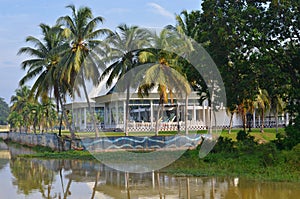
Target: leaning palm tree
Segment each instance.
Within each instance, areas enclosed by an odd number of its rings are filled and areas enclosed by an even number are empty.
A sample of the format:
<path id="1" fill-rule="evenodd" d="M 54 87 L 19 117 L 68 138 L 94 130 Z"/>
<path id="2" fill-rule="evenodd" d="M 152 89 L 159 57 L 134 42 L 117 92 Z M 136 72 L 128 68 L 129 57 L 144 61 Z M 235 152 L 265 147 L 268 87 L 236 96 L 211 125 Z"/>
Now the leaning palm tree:
<path id="1" fill-rule="evenodd" d="M 22 69 L 27 71 L 26 75 L 21 79 L 19 83 L 21 86 L 33 79 L 36 78 L 31 90 L 31 96 L 35 95 L 36 100 L 39 97 L 47 95 L 51 98 L 53 93 L 56 103 L 57 114 L 59 110 L 64 108 L 60 102 L 64 100 L 64 94 L 67 91 L 65 82 L 60 81 L 59 76 L 58 65 L 61 59 L 61 50 L 66 46 L 63 35 L 62 29 L 60 25 L 56 25 L 52 27 L 45 24 L 40 24 L 43 36 L 41 40 L 37 38 L 30 36 L 26 38 L 26 41 L 32 43 L 35 47 L 24 47 L 19 50 L 18 54 L 27 54 L 33 57 L 22 62 Z M 59 131 L 59 135 L 61 135 L 61 131 Z M 70 128 L 70 132 L 72 133 L 72 131 Z M 68 127 L 71 128 L 70 124 Z"/>
<path id="2" fill-rule="evenodd" d="M 96 85 L 100 76 L 99 68 L 105 68 L 101 61 L 99 57 L 99 52 L 101 55 L 101 48 L 99 48 L 101 41 L 97 39 L 100 36 L 110 34 L 110 31 L 107 29 L 98 29 L 97 26 L 105 20 L 101 16 L 94 17 L 90 8 L 86 7 L 80 7 L 77 11 L 74 5 L 68 5 L 67 8 L 70 8 L 72 12 L 71 16 L 66 16 L 60 17 L 57 21 L 57 23 L 62 25 L 65 27 L 64 32 L 68 40 L 70 45 L 65 48 L 62 58 L 59 65 L 61 74 L 61 81 L 66 81 L 66 83 L 76 90 L 81 86 L 83 86 L 84 94 L 87 101 L 88 107 L 91 113 L 92 117 L 92 121 L 95 128 L 95 136 L 98 137 L 98 129 L 93 112 L 90 104 L 90 100 L 87 91 L 86 84 L 85 80 L 91 81 L 93 85 Z"/>
<path id="3" fill-rule="evenodd" d="M 108 76 L 106 86 L 109 87 L 112 85 L 114 80 L 118 80 L 124 77 L 128 72 L 139 64 L 136 60 L 137 56 L 136 56 L 140 51 L 142 49 L 148 46 L 151 39 L 151 35 L 149 31 L 140 28 L 136 26 L 127 26 L 126 24 L 122 24 L 117 27 L 117 32 L 113 35 L 105 40 L 105 43 L 109 46 L 108 57 L 106 57 L 106 62 L 111 63 L 103 72 L 99 80 L 102 80 Z M 125 126 L 124 131 L 126 136 L 128 136 L 129 107 L 130 87 L 131 83 L 129 78 L 129 81 L 126 81 L 126 99 L 125 122 L 124 120 Z"/>

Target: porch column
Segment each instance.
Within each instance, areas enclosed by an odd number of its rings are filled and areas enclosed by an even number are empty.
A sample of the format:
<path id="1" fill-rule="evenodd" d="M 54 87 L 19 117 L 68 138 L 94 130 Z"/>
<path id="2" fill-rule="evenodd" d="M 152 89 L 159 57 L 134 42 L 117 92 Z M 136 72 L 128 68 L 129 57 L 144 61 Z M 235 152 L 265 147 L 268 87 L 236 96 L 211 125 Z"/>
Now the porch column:
<path id="1" fill-rule="evenodd" d="M 286 121 L 285 122 L 287 127 L 289 124 L 289 115 L 290 114 L 286 113 Z"/>
<path id="2" fill-rule="evenodd" d="M 109 103 L 108 108 L 109 106 L 109 111 L 108 109 L 109 115 L 109 125 L 113 124 L 112 123 L 112 110 L 111 103 Z"/>
<path id="3" fill-rule="evenodd" d="M 153 100 L 150 100 L 150 115 L 151 129 L 153 126 Z"/>
<path id="4" fill-rule="evenodd" d="M 203 120 L 203 125 L 207 126 L 206 125 L 206 121 L 205 116 L 206 118 L 205 111 L 205 105 L 203 101 L 202 105 L 202 109 L 203 113 L 202 111 L 203 116 L 202 114 Z"/>
<path id="5" fill-rule="evenodd" d="M 116 128 L 118 126 L 119 122 L 119 114 L 118 101 L 116 101 L 115 104 L 116 112 L 116 116 L 115 121 L 116 119 L 115 124 L 116 122 Z"/>
<path id="6" fill-rule="evenodd" d="M 194 103 L 193 105 L 193 120 L 195 123 L 196 119 L 196 108 Z"/>
<path id="7" fill-rule="evenodd" d="M 127 102 L 123 101 L 123 130 L 125 133 L 125 129 L 126 117 L 126 103 Z"/>
<path id="8" fill-rule="evenodd" d="M 87 127 L 87 117 L 86 108 L 82 109 L 84 110 L 84 129 L 88 128 Z"/>
<path id="9" fill-rule="evenodd" d="M 256 128 L 256 123 L 255 118 L 256 112 L 254 108 L 253 117 L 253 128 Z"/>

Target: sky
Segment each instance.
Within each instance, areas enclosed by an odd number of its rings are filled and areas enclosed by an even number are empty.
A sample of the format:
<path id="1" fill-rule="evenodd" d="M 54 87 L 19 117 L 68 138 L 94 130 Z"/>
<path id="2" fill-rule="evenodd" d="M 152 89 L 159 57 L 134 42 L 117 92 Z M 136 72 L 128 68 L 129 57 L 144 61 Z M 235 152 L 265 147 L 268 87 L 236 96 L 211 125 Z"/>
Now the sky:
<path id="1" fill-rule="evenodd" d="M 41 33 L 39 27 L 40 22 L 50 25 L 54 25 L 56 21 L 60 16 L 71 15 L 71 10 L 66 8 L 67 5 L 74 4 L 77 8 L 81 6 L 91 7 L 94 17 L 101 16 L 105 18 L 104 24 L 99 28 L 109 28 L 114 31 L 117 26 L 123 23 L 130 25 L 137 25 L 146 28 L 155 28 L 159 29 L 170 24 L 175 25 L 175 14 L 179 14 L 183 10 L 200 10 L 201 0 L 1 0 L 0 9 L 0 96 L 9 104 L 11 96 L 14 95 L 14 91 L 18 88 L 18 81 L 27 73 L 21 69 L 21 61 L 31 58 L 27 55 L 17 55 L 18 50 L 22 47 L 31 46 L 30 44 L 25 42 L 26 36 L 33 36 L 41 39 Z"/>

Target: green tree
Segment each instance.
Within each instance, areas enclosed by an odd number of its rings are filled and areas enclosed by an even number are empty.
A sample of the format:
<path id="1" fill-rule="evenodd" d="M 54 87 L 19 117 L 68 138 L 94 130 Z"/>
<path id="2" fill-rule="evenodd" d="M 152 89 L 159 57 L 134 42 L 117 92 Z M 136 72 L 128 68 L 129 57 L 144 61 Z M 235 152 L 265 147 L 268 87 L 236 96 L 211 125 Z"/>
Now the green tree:
<path id="1" fill-rule="evenodd" d="M 150 63 L 149 67 L 144 74 L 144 78 L 139 89 L 139 96 L 147 95 L 149 90 L 156 88 L 159 94 L 159 107 L 157 112 L 156 121 L 155 132 L 158 136 L 159 126 L 158 126 L 160 119 L 160 112 L 163 108 L 165 103 L 167 103 L 170 99 L 173 104 L 173 96 L 175 92 L 178 98 L 185 96 L 185 133 L 188 134 L 187 125 L 187 114 L 188 96 L 191 92 L 191 89 L 189 83 L 184 75 L 181 70 L 181 66 L 178 66 L 179 60 L 178 62 L 179 57 L 174 53 L 164 50 L 169 48 L 167 46 L 171 46 L 170 42 L 178 42 L 179 38 L 175 36 L 178 36 L 167 29 L 163 29 L 158 35 L 153 35 L 153 40 L 155 48 L 150 48 L 143 51 L 139 54 L 139 59 L 141 63 Z M 179 122 L 178 119 L 178 114 L 177 117 L 177 122 Z"/>
<path id="2" fill-rule="evenodd" d="M 258 109 L 258 111 L 261 115 L 261 123 L 260 132 L 263 133 L 264 131 L 264 124 L 265 112 L 269 110 L 270 110 L 271 104 L 271 100 L 267 91 L 263 89 L 259 89 L 259 92 L 254 102 L 254 106 Z"/>
<path id="3" fill-rule="evenodd" d="M 25 132 L 27 132 L 31 122 L 29 117 L 30 115 L 30 110 L 29 105 L 33 100 L 30 96 L 30 88 L 26 86 L 23 86 L 15 90 L 15 95 L 12 96 L 11 99 L 10 115 L 13 114 L 13 116 L 9 116 L 9 118 L 13 118 L 18 120 L 13 120 L 11 121 L 16 121 L 19 126 L 20 130 L 22 126 L 25 127 Z M 22 119 L 21 121 L 20 119 L 20 115 Z"/>
<path id="4" fill-rule="evenodd" d="M 113 63 L 107 67 L 103 72 L 99 80 L 102 80 L 108 76 L 106 83 L 107 87 L 111 86 L 114 80 L 119 80 L 125 76 L 129 71 L 138 65 L 136 54 L 142 49 L 149 46 L 151 39 L 149 31 L 140 28 L 136 26 L 127 26 L 126 24 L 122 24 L 117 27 L 117 32 L 112 36 L 107 38 L 104 42 L 109 46 L 108 51 L 108 56 L 106 59 L 106 63 Z M 128 79 L 125 86 L 126 88 L 126 97 L 125 124 L 125 135 L 128 136 L 129 109 L 130 87 L 132 82 Z"/>
<path id="5" fill-rule="evenodd" d="M 19 50 L 18 54 L 25 54 L 29 55 L 34 58 L 28 59 L 22 62 L 22 69 L 27 71 L 26 75 L 18 82 L 22 86 L 29 81 L 35 78 L 36 79 L 32 87 L 30 95 L 34 95 L 36 100 L 40 97 L 44 98 L 48 95 L 51 99 L 52 94 L 54 96 L 56 103 L 57 115 L 62 108 L 63 110 L 63 105 L 59 102 L 64 101 L 64 94 L 66 91 L 66 83 L 60 80 L 59 76 L 58 65 L 61 59 L 61 50 L 66 46 L 61 26 L 57 25 L 51 27 L 45 24 L 39 24 L 42 31 L 42 36 L 43 36 L 41 40 L 35 37 L 31 36 L 27 37 L 25 41 L 32 43 L 34 47 L 23 47 Z M 61 131 L 59 131 L 59 135 L 61 135 Z"/>
<path id="6" fill-rule="evenodd" d="M 77 11 L 74 5 L 68 5 L 67 8 L 71 9 L 73 15 L 60 17 L 57 22 L 65 27 L 64 32 L 67 37 L 68 41 L 70 45 L 64 50 L 62 58 L 59 65 L 60 67 L 60 76 L 61 80 L 63 80 L 74 89 L 77 90 L 79 85 L 83 86 L 85 96 L 90 112 L 91 112 L 93 124 L 95 128 L 95 136 L 98 137 L 98 129 L 90 103 L 90 100 L 87 91 L 86 84 L 85 80 L 91 81 L 95 85 L 97 84 L 100 76 L 99 68 L 104 68 L 98 54 L 102 51 L 98 46 L 102 43 L 98 39 L 99 36 L 103 36 L 111 32 L 107 29 L 98 29 L 97 26 L 105 20 L 101 16 L 94 17 L 90 8 L 86 7 L 80 7 Z M 71 133 L 73 139 L 75 135 L 72 128 Z"/>
<path id="7" fill-rule="evenodd" d="M 4 98 L 0 98 L 0 125 L 4 125 L 7 124 L 7 120 L 9 113 L 9 108 L 8 104 L 4 101 Z"/>

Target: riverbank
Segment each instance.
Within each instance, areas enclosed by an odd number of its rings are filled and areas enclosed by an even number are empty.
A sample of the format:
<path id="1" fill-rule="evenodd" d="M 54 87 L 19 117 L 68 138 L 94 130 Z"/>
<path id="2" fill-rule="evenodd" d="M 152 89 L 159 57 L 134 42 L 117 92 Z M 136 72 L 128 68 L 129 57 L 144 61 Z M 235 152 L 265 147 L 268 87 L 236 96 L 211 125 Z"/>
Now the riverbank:
<path id="1" fill-rule="evenodd" d="M 277 181 L 300 182 L 300 144 L 296 145 L 292 150 L 278 150 L 273 141 L 259 142 L 261 140 L 247 134 L 245 134 L 243 138 L 235 132 L 234 132 L 229 135 L 235 138 L 234 141 L 230 138 L 225 136 L 221 136 L 217 144 L 214 148 L 212 152 L 205 157 L 201 159 L 198 156 L 198 150 L 189 150 L 184 153 L 183 156 L 167 167 L 162 169 L 161 172 L 164 172 L 182 176 L 220 176 L 243 177 L 255 180 Z M 53 152 L 50 150 L 44 150 L 42 146 L 40 149 L 36 148 L 37 152 L 36 154 L 22 155 L 23 157 L 30 158 L 36 157 L 40 158 L 73 159 L 96 160 L 93 155 L 86 151 L 75 151 L 73 150 L 61 152 Z M 111 158 L 116 157 L 116 152 L 110 152 Z"/>

